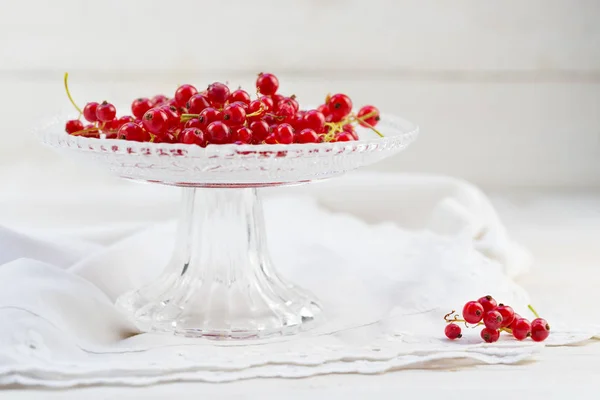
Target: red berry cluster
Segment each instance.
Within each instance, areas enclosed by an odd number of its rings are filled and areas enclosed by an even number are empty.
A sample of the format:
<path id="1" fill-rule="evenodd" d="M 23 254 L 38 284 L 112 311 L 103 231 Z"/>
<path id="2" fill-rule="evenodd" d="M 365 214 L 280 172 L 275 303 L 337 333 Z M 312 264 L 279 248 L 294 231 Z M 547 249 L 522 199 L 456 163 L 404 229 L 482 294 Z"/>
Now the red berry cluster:
<path id="1" fill-rule="evenodd" d="M 279 80 L 274 74 L 260 73 L 256 81 L 256 99 L 252 100 L 250 94 L 240 88 L 233 91 L 224 83 L 216 82 L 209 85 L 205 90 L 200 92 L 193 85 L 185 84 L 178 87 L 171 99 L 161 94 L 150 98 L 138 98 L 131 103 L 131 114 L 117 118 L 117 110 L 113 105 L 105 101 L 101 103 L 90 102 L 81 110 L 72 99 L 67 84 L 68 74 L 65 74 L 65 87 L 70 101 L 89 123 L 85 126 L 80 119 L 67 121 L 65 129 L 68 134 L 97 138 L 120 139 L 142 142 L 154 142 L 194 144 L 205 148 L 209 144 L 280 144 L 354 141 L 359 139 L 355 129 L 357 125 L 367 127 L 382 136 L 375 128 L 380 118 L 379 110 L 371 105 L 362 107 L 356 114 L 352 113 L 352 101 L 346 94 L 328 95 L 324 103 L 316 109 L 301 110 L 295 95 L 287 97 L 279 93 Z"/>
<path id="2" fill-rule="evenodd" d="M 536 317 L 532 322 L 515 313 L 512 307 L 502 304 L 497 304 L 496 300 L 491 296 L 487 295 L 476 301 L 470 301 L 465 304 L 463 308 L 463 319 L 459 318 L 454 311 L 444 316 L 444 319 L 448 324 L 445 329 L 445 335 L 450 339 L 454 340 L 462 337 L 461 328 L 455 322 L 461 322 L 478 325 L 485 325 L 481 332 L 481 338 L 486 342 L 490 343 L 495 342 L 499 339 L 501 331 L 509 333 L 516 339 L 520 341 L 528 337 L 537 342 L 544 341 L 549 335 L 550 331 L 550 327 L 546 320 L 540 317 L 531 305 L 529 308 Z"/>

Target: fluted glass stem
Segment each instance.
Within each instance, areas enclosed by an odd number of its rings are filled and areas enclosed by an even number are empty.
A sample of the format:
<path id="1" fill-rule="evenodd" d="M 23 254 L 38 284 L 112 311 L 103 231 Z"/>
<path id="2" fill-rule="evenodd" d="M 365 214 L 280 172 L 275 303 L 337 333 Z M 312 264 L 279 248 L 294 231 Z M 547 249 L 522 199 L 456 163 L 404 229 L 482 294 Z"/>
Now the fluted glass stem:
<path id="1" fill-rule="evenodd" d="M 213 338 L 249 338 L 291 333 L 308 326 L 320 312 L 320 308 L 311 295 L 281 279 L 272 266 L 267 249 L 262 205 L 256 189 L 247 188 L 205 189 L 186 188 L 183 195 L 177 241 L 172 259 L 162 275 L 154 283 L 122 296 L 118 301 L 118 305 L 130 314 L 140 329 L 147 331 L 161 331 L 190 336 L 201 336 Z"/>

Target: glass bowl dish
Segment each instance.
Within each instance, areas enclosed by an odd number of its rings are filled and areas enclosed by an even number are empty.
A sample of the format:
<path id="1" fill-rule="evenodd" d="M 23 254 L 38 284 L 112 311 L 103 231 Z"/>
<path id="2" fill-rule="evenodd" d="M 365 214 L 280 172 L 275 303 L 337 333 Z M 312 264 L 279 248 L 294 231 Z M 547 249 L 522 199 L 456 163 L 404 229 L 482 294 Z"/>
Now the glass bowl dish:
<path id="1" fill-rule="evenodd" d="M 116 303 L 134 322 L 140 330 L 219 339 L 247 339 L 294 333 L 309 328 L 322 317 L 319 302 L 313 295 L 282 278 L 271 263 L 266 243 L 263 213 L 258 188 L 305 183 L 334 177 L 392 156 L 407 147 L 418 136 L 418 127 L 400 118 L 382 115 L 377 128 L 385 136 L 381 139 L 368 129 L 357 128 L 358 136 L 373 138 L 356 141 L 312 144 L 268 145 L 209 145 L 205 149 L 194 145 L 138 142 L 110 139 L 96 139 L 68 135 L 63 131 L 64 119 L 57 119 L 41 129 L 41 139 L 43 143 L 83 162 L 95 163 L 121 178 L 183 187 L 183 193 L 175 251 L 163 273 L 152 283 L 120 296 Z"/>

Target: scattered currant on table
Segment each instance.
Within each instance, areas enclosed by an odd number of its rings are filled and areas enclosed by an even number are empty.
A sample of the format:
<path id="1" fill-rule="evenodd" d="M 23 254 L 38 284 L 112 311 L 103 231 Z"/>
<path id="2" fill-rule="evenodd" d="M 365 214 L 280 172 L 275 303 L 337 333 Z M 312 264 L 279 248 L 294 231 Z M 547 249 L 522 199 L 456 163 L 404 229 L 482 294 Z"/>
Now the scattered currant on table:
<path id="1" fill-rule="evenodd" d="M 280 92 L 279 79 L 271 73 L 259 73 L 255 83 L 255 89 L 248 91 L 241 88 L 232 91 L 225 83 L 214 82 L 201 91 L 191 84 L 181 84 L 170 98 L 162 94 L 134 99 L 130 106 L 130 114 L 118 115 L 118 109 L 108 101 L 90 101 L 81 109 L 74 101 L 68 88 L 68 73 L 64 77 L 64 84 L 68 99 L 79 114 L 78 118 L 66 121 L 65 130 L 69 135 L 93 138 L 117 139 L 141 142 L 178 143 L 201 146 L 227 144 L 277 144 L 337 142 L 347 142 L 359 140 L 355 127 L 360 126 L 368 128 L 380 136 L 384 136 L 375 128 L 380 119 L 379 109 L 372 105 L 366 105 L 354 113 L 352 101 L 348 95 L 341 93 L 326 96 L 324 103 L 314 109 L 302 110 L 295 95 L 285 95 Z M 469 321 L 480 322 L 489 307 L 481 298 L 469 313 L 464 313 Z M 257 93 L 253 99 L 250 93 Z"/>
<path id="2" fill-rule="evenodd" d="M 501 332 L 505 332 L 511 335 L 517 340 L 521 341 L 529 337 L 536 342 L 544 341 L 550 335 L 550 327 L 547 321 L 539 316 L 535 309 L 531 305 L 527 306 L 535 318 L 532 322 L 516 313 L 511 306 L 500 303 L 498 304 L 492 296 L 488 295 L 480 298 L 476 301 L 468 301 L 463 308 L 462 318 L 453 310 L 444 316 L 444 319 L 447 324 L 445 330 L 445 334 L 447 338 L 454 340 L 462 337 L 460 326 L 456 323 L 464 323 L 466 327 L 473 328 L 483 325 L 485 326 L 480 333 L 481 338 L 488 343 L 492 343 L 499 340 Z"/>

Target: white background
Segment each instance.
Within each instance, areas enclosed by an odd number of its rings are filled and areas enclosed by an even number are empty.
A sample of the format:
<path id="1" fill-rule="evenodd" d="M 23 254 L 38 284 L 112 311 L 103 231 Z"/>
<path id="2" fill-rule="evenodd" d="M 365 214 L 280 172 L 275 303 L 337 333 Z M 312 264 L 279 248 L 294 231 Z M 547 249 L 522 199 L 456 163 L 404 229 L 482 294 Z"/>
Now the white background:
<path id="1" fill-rule="evenodd" d="M 117 103 L 163 91 L 170 94 L 179 83 L 191 82 L 201 86 L 217 79 L 251 86 L 254 74 L 266 70 L 280 75 L 283 89 L 307 104 L 319 102 L 327 92 L 344 91 L 358 104 L 374 103 L 385 112 L 400 114 L 422 126 L 422 137 L 409 151 L 372 168 L 381 170 L 435 172 L 463 177 L 487 188 L 526 187 L 583 188 L 600 187 L 600 2 L 595 0 L 415 0 L 195 1 L 191 0 L 151 1 L 0 0 L 0 111 L 3 121 L 0 167 L 32 162 L 59 162 L 57 156 L 38 146 L 30 131 L 43 118 L 70 109 L 62 87 L 62 73 L 70 70 L 73 92 L 78 102 L 106 99 Z"/>

